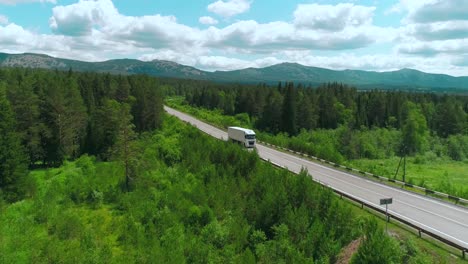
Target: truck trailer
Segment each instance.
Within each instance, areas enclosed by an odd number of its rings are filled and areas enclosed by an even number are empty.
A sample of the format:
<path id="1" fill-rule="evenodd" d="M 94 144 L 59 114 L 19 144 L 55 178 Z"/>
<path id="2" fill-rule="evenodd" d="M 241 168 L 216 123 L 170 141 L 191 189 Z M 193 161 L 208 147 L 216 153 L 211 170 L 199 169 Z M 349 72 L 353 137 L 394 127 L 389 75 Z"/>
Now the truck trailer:
<path id="1" fill-rule="evenodd" d="M 255 132 L 252 130 L 244 128 L 238 127 L 228 127 L 228 138 L 232 141 L 237 142 L 248 148 L 254 148 L 255 146 L 256 139 L 255 138 Z"/>

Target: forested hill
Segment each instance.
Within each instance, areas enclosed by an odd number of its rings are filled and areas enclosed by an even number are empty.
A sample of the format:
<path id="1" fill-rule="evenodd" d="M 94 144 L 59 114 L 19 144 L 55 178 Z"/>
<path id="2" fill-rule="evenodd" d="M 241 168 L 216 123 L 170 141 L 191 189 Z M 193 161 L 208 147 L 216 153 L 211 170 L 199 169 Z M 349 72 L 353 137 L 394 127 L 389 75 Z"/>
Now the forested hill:
<path id="1" fill-rule="evenodd" d="M 410 69 L 404 69 L 388 72 L 378 72 L 354 70 L 337 71 L 328 69 L 304 66 L 296 63 L 284 63 L 262 68 L 250 68 L 232 71 L 223 71 L 209 72 L 167 61 L 155 60 L 146 62 L 132 59 L 122 59 L 99 62 L 88 62 L 56 58 L 45 55 L 28 53 L 12 55 L 13 54 L 0 53 L 0 66 L 7 67 L 21 67 L 66 70 L 71 68 L 76 71 L 84 71 L 107 72 L 119 74 L 147 74 L 153 76 L 205 80 L 220 82 L 276 83 L 280 81 L 291 81 L 298 83 L 316 85 L 331 82 L 340 82 L 355 86 L 361 89 L 390 89 L 424 91 L 452 92 L 468 94 L 468 77 L 457 77 L 441 74 L 432 74 Z"/>

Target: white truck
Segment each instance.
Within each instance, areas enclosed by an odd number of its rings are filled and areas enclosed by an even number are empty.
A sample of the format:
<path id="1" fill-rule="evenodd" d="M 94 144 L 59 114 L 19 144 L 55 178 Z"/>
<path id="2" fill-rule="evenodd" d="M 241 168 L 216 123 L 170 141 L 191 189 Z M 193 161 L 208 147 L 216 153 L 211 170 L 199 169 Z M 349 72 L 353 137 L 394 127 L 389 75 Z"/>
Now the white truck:
<path id="1" fill-rule="evenodd" d="M 252 130 L 244 128 L 238 127 L 228 127 L 228 139 L 239 143 L 243 145 L 248 148 L 254 148 L 255 146 L 256 139 L 255 138 L 255 132 Z"/>

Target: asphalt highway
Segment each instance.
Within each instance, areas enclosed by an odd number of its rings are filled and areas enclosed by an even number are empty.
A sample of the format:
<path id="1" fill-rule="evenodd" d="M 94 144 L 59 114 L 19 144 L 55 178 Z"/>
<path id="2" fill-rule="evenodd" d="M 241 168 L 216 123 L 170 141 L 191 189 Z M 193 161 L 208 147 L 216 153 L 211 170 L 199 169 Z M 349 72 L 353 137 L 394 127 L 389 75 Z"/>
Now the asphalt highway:
<path id="1" fill-rule="evenodd" d="M 259 156 L 263 159 L 267 160 L 275 164 L 286 168 L 295 173 L 300 172 L 302 168 L 306 168 L 311 176 L 317 181 L 339 191 L 346 193 L 375 206 L 385 208 L 385 205 L 378 205 L 381 198 L 393 198 L 393 203 L 388 206 L 388 211 L 393 214 L 402 218 L 423 229 L 428 230 L 438 235 L 463 247 L 468 249 L 468 209 L 454 205 L 422 195 L 417 194 L 383 184 L 328 167 L 297 156 L 270 148 L 258 143 L 256 147 Z M 165 106 L 166 112 L 177 117 L 182 120 L 189 123 L 206 133 L 216 138 L 223 140 L 228 140 L 227 132 L 219 129 L 203 122 L 189 115 Z"/>

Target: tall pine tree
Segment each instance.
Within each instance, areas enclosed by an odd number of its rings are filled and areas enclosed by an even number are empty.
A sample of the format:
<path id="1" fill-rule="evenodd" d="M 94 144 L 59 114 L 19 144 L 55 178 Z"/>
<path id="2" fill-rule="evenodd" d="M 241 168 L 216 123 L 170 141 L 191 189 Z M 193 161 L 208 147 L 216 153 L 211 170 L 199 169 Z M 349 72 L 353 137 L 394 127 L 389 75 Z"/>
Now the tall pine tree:
<path id="1" fill-rule="evenodd" d="M 16 123 L 12 109 L 6 95 L 6 89 L 4 84 L 0 82 L 0 186 L 1 192 L 4 192 L 7 200 L 17 200 L 20 196 L 17 184 L 26 171 L 27 165 L 27 160 L 20 142 L 20 136 L 15 132 Z"/>
<path id="2" fill-rule="evenodd" d="M 286 92 L 283 103 L 282 122 L 282 131 L 289 133 L 289 135 L 297 135 L 297 112 L 296 91 L 292 82 L 287 84 Z"/>
<path id="3" fill-rule="evenodd" d="M 126 191 L 130 191 L 130 181 L 133 179 L 136 160 L 136 150 L 134 142 L 137 136 L 134 130 L 135 126 L 132 122 L 133 117 L 130 113 L 130 106 L 125 103 L 120 103 L 119 116 L 118 132 L 115 144 L 113 148 L 114 154 L 115 159 L 122 163 L 124 167 L 125 179 L 125 183 Z"/>

